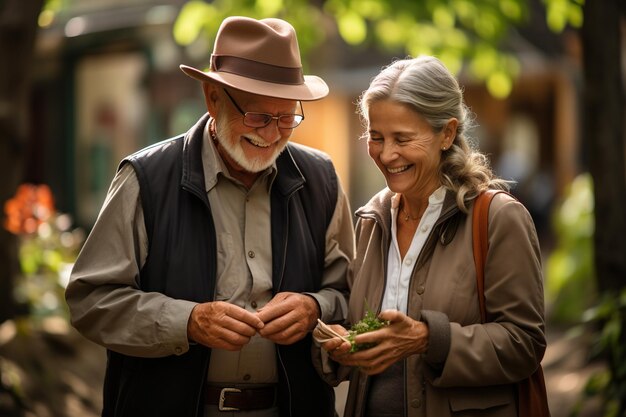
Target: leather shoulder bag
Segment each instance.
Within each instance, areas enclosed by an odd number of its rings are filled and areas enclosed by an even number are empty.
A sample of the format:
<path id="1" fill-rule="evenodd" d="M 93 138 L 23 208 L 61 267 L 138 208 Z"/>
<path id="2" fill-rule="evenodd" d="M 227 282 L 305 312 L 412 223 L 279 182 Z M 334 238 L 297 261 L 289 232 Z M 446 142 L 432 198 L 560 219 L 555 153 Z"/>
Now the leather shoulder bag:
<path id="1" fill-rule="evenodd" d="M 473 251 L 476 270 L 477 284 L 477 290 L 481 316 L 481 322 L 485 323 L 487 319 L 484 290 L 484 269 L 488 248 L 488 218 L 490 202 L 497 193 L 505 193 L 514 198 L 504 190 L 487 190 L 477 197 L 474 204 L 473 219 Z M 547 394 L 542 366 L 540 364 L 536 371 L 527 378 L 517 383 L 518 417 L 550 417 L 550 413 L 547 398 Z"/>

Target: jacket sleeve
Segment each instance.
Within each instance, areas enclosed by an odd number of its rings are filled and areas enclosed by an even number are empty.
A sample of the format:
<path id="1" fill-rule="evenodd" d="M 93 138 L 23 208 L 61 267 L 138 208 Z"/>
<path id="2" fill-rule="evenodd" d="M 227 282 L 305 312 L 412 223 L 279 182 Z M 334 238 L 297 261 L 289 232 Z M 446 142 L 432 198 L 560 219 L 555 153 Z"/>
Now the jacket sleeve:
<path id="1" fill-rule="evenodd" d="M 544 328 L 544 298 L 540 248 L 532 218 L 523 205 L 500 193 L 492 202 L 489 214 L 489 247 L 485 268 L 485 289 L 486 307 L 490 321 L 484 324 L 462 325 L 454 322 L 450 322 L 450 346 L 446 361 L 440 374 L 433 382 L 437 386 L 473 386 L 503 384 L 516 382 L 528 376 L 539 366 L 546 347 Z"/>
<path id="2" fill-rule="evenodd" d="M 354 230 L 349 203 L 346 194 L 338 181 L 338 195 L 335 209 L 329 225 L 326 232 L 325 247 L 324 272 L 320 291 L 313 293 L 307 293 L 316 299 L 320 307 L 321 315 L 321 320 L 327 323 L 341 323 L 346 320 L 348 307 L 347 303 L 348 291 L 347 276 L 349 266 L 353 259 L 355 250 L 354 235 Z"/>
<path id="3" fill-rule="evenodd" d="M 114 351 L 128 355 L 146 357 L 159 357 L 174 354 L 180 355 L 188 350 L 187 321 L 195 303 L 182 300 L 175 300 L 161 294 L 143 292 L 138 285 L 139 271 L 147 256 L 147 238 L 139 196 L 139 185 L 135 174 L 130 164 L 126 164 L 116 174 L 97 220 L 75 263 L 65 294 L 73 326 L 86 337 L 94 342 Z"/>

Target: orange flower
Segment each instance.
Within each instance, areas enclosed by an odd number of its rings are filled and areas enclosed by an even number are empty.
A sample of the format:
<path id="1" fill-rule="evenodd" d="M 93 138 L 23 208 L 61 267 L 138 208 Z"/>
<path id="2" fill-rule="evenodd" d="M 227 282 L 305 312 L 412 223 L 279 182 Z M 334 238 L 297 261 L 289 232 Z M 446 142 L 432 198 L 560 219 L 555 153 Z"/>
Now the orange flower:
<path id="1" fill-rule="evenodd" d="M 49 187 L 44 184 L 39 185 L 31 184 L 21 184 L 18 188 L 14 197 L 5 202 L 4 209 L 6 216 L 4 226 L 8 231 L 14 234 L 30 234 L 36 232 L 39 225 L 49 219 L 55 213 L 54 201 L 52 193 Z"/>

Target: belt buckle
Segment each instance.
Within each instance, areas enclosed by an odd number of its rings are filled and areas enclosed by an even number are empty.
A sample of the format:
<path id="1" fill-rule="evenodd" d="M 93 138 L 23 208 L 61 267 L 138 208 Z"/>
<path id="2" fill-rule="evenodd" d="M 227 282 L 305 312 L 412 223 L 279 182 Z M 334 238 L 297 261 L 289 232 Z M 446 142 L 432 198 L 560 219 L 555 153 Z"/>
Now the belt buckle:
<path id="1" fill-rule="evenodd" d="M 241 390 L 236 388 L 224 388 L 220 391 L 220 395 L 218 407 L 219 411 L 239 411 L 239 409 L 235 407 L 230 407 L 224 406 L 225 398 L 225 394 L 229 392 L 234 393 L 241 393 Z"/>

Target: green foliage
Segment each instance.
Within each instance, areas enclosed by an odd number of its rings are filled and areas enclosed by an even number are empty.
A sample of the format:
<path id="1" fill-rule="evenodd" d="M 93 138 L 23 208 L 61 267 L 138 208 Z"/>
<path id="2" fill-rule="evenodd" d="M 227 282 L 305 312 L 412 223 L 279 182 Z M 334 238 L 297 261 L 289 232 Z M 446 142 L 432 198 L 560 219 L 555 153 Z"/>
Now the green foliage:
<path id="1" fill-rule="evenodd" d="M 548 26 L 553 32 L 562 32 L 568 24 L 576 28 L 581 28 L 583 21 L 583 13 L 582 8 L 584 4 L 584 0 L 544 0 L 546 11 L 546 18 Z"/>
<path id="2" fill-rule="evenodd" d="M 597 336 L 593 345 L 591 359 L 607 359 L 609 367 L 594 374 L 590 377 L 583 392 L 583 396 L 577 403 L 573 414 L 578 415 L 586 401 L 597 396 L 601 399 L 604 417 L 623 417 L 626 413 L 626 289 L 619 294 L 605 293 L 599 303 L 594 307 L 587 310 L 582 318 L 584 322 Z"/>
<path id="3" fill-rule="evenodd" d="M 341 38 L 348 44 L 357 47 L 376 45 L 386 51 L 403 56 L 434 55 L 439 57 L 453 73 L 458 73 L 465 62 L 469 63 L 470 72 L 476 79 L 484 81 L 489 91 L 494 97 L 503 98 L 510 94 L 514 80 L 520 71 L 517 59 L 513 54 L 506 51 L 503 42 L 514 28 L 526 24 L 530 14 L 527 0 L 433 0 L 417 1 L 395 0 L 323 0 L 315 3 L 321 7 L 314 6 L 305 0 L 219 0 L 209 3 L 198 0 L 191 0 L 184 5 L 174 27 L 174 38 L 180 44 L 189 45 L 200 38 L 212 43 L 214 35 L 223 19 L 231 15 L 244 15 L 256 18 L 279 17 L 291 22 L 297 30 L 304 63 L 312 48 L 322 43 L 331 29 L 325 22 L 325 17 L 331 17 Z M 555 32 L 561 32 L 568 25 L 580 28 L 583 19 L 582 8 L 583 0 L 545 0 L 547 25 Z"/>
<path id="4" fill-rule="evenodd" d="M 306 57 L 312 48 L 322 42 L 326 35 L 323 22 L 321 10 L 306 0 L 216 0 L 210 3 L 199 0 L 191 0 L 184 4 L 173 27 L 173 36 L 176 42 L 184 46 L 189 46 L 196 42 L 202 42 L 208 46 L 207 57 L 212 47 L 214 38 L 221 23 L 227 16 L 242 15 L 258 19 L 272 17 L 282 18 L 290 22 L 297 29 L 299 46 L 303 57 L 303 63 L 306 67 Z"/>
<path id="5" fill-rule="evenodd" d="M 305 64 L 312 48 L 322 43 L 332 28 L 326 21 L 329 16 L 334 22 L 338 33 L 347 44 L 357 47 L 376 45 L 383 50 L 403 56 L 437 55 L 453 73 L 458 73 L 466 61 L 473 76 L 485 82 L 490 93 L 496 97 L 506 97 L 511 91 L 514 79 L 519 72 L 519 64 L 514 54 L 504 51 L 503 42 L 514 27 L 527 24 L 529 13 L 527 0 L 435 0 L 417 1 L 395 0 L 324 0 L 316 3 L 318 7 L 305 0 L 219 0 L 209 3 L 198 0 L 192 0 L 185 4 L 179 15 L 174 28 L 174 38 L 180 44 L 189 45 L 200 38 L 210 44 L 222 20 L 229 15 L 244 15 L 256 18 L 279 17 L 290 21 L 297 30 L 301 50 Z M 582 12 L 579 0 L 545 0 L 550 27 L 559 32 L 568 24 L 575 26 L 582 24 Z"/>
<path id="6" fill-rule="evenodd" d="M 583 392 L 583 396 L 574 407 L 573 415 L 579 415 L 587 401 L 592 398 L 601 398 L 604 417 L 624 417 L 626 409 L 626 289 L 620 294 L 604 294 L 598 299 L 595 286 L 593 254 L 594 214 L 592 177 L 588 174 L 582 174 L 576 178 L 568 188 L 563 201 L 557 209 L 554 218 L 554 227 L 558 245 L 548 259 L 546 281 L 549 304 L 552 304 L 551 320 L 566 323 L 584 323 L 575 330 L 582 331 L 585 327 L 595 335 L 590 360 L 602 359 L 608 361 L 608 366 L 590 377 Z"/>
<path id="7" fill-rule="evenodd" d="M 556 246 L 547 261 L 546 280 L 546 296 L 548 300 L 548 304 L 552 306 L 550 317 L 553 321 L 567 323 L 576 323 L 580 321 L 582 312 L 587 308 L 591 307 L 595 299 L 595 271 L 593 259 L 593 244 L 594 222 L 593 189 L 592 177 L 588 174 L 582 174 L 575 179 L 565 192 L 563 201 L 556 209 L 553 219 L 554 232 L 557 240 Z"/>
<path id="8" fill-rule="evenodd" d="M 68 215 L 62 214 L 53 216 L 39 226 L 36 232 L 19 236 L 20 241 L 19 258 L 22 272 L 16 281 L 15 298 L 21 304 L 27 306 L 32 320 L 36 324 L 46 317 L 53 316 L 67 317 L 67 311 L 64 299 L 64 289 L 69 273 L 83 240 L 83 233 L 81 229 L 70 230 L 71 221 Z"/>
<path id="9" fill-rule="evenodd" d="M 38 185 L 25 183 L 18 187 L 14 196 L 4 203 L 4 228 L 17 237 L 19 244 L 18 258 L 20 265 L 21 273 L 16 281 L 14 297 L 18 304 L 25 307 L 34 323 L 38 324 L 41 320 L 49 316 L 67 316 L 64 299 L 65 284 L 69 277 L 70 268 L 75 260 L 84 238 L 82 229 L 71 230 L 72 221 L 69 215 L 58 213 L 55 208 L 53 195 L 49 187 L 43 183 Z"/>
<path id="10" fill-rule="evenodd" d="M 384 321 L 377 317 L 374 312 L 368 309 L 365 316 L 358 322 L 352 325 L 348 335 L 348 339 L 351 343 L 351 347 L 350 352 L 355 352 L 373 347 L 376 343 L 369 343 L 355 344 L 355 337 L 359 334 L 377 330 L 389 324 L 389 321 Z"/>

